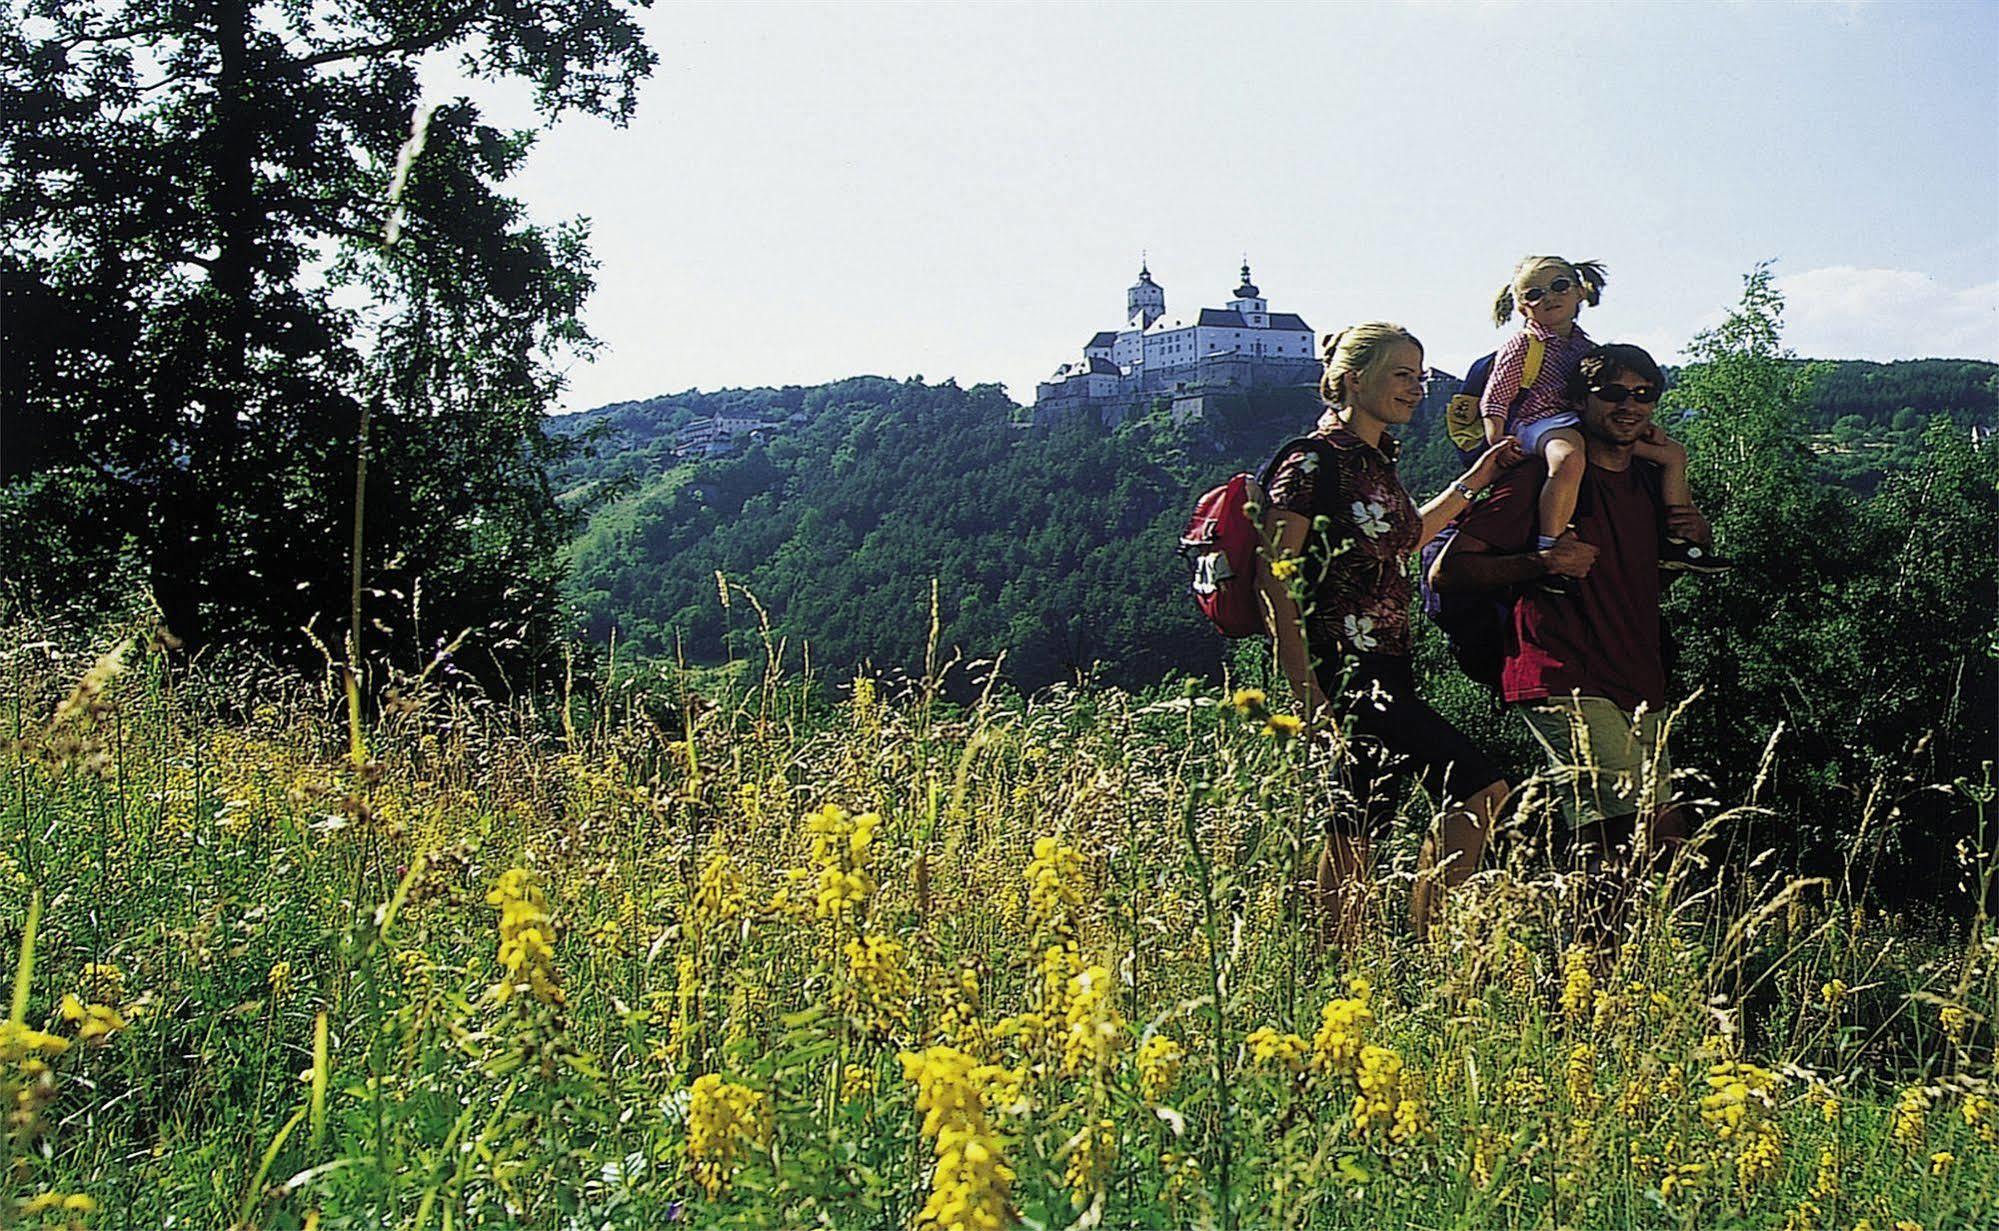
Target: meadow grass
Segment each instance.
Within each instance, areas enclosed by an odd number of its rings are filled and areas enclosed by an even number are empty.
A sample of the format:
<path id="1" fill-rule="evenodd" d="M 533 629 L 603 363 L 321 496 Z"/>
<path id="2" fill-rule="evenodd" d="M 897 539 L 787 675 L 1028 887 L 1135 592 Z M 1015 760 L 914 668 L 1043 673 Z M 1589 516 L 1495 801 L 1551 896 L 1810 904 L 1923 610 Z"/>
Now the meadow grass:
<path id="1" fill-rule="evenodd" d="M 0 1056 L 7 1119 L 0 1227 L 905 1227 L 1946 1228 L 1999 1222 L 1999 1119 L 1992 1050 L 1999 939 L 1984 916 L 1917 931 L 1855 899 L 1865 863 L 1826 880 L 1788 878 L 1749 838 L 1775 814 L 1765 800 L 1700 805 L 1704 836 L 1668 877 L 1641 886 L 1626 928 L 1606 946 L 1578 944 L 1584 887 L 1544 855 L 1544 809 L 1530 803 L 1426 946 L 1400 922 L 1427 813 L 1418 799 L 1379 870 L 1373 925 L 1347 952 L 1323 944 L 1303 881 L 1330 798 L 1328 752 L 1270 724 L 1253 700 L 1200 688 L 1153 699 L 1077 689 L 946 706 L 931 681 L 854 680 L 832 700 L 752 667 L 735 690 L 675 679 L 536 710 L 406 680 L 371 720 L 364 765 L 348 760 L 341 682 L 203 667 L 132 637 L 107 650 L 13 635 L 0 649 L 0 716 L 12 736 L 0 765 L 0 950 L 18 974 Z M 1992 877 L 1988 832 L 1967 846 L 1967 876 Z"/>

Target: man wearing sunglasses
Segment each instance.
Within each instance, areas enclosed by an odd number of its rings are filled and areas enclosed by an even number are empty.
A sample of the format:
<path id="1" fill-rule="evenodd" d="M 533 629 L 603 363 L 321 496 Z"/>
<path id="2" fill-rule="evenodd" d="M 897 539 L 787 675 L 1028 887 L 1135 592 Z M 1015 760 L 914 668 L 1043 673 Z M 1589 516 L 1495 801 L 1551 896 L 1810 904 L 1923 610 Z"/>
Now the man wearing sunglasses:
<path id="1" fill-rule="evenodd" d="M 1547 754 L 1556 796 L 1575 838 L 1574 849 L 1600 888 L 1623 896 L 1618 884 L 1640 865 L 1633 855 L 1667 852 L 1685 836 L 1684 823 L 1671 804 L 1671 765 L 1665 742 L 1666 678 L 1660 614 L 1662 587 L 1676 573 L 1662 569 L 1659 528 L 1663 520 L 1670 535 L 1709 548 L 1712 530 L 1693 505 L 1667 506 L 1660 494 L 1658 468 L 1633 456 L 1635 446 L 1647 435 L 1664 377 L 1652 356 L 1634 345 L 1599 345 L 1582 356 L 1568 382 L 1567 397 L 1580 411 L 1587 463 L 1573 528 L 1548 548 L 1536 548 L 1538 496 L 1547 465 L 1536 457 L 1502 475 L 1460 521 L 1458 535 L 1433 565 L 1431 580 L 1437 590 L 1503 591 L 1511 603 L 1500 688 Z M 1558 595 L 1532 583 L 1552 574 L 1577 579 L 1573 596 Z"/>

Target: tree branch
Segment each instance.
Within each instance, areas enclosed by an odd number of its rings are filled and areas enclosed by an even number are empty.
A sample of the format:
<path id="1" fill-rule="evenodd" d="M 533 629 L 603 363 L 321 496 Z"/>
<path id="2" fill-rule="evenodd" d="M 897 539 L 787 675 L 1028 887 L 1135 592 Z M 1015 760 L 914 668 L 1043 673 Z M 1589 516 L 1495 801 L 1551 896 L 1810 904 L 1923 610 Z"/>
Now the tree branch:
<path id="1" fill-rule="evenodd" d="M 333 48 L 301 58 L 299 63 L 306 67 L 315 67 L 348 60 L 394 54 L 417 54 L 447 43 L 463 33 L 476 23 L 477 18 L 485 15 L 482 11 L 466 12 L 436 30 L 390 41 Z"/>

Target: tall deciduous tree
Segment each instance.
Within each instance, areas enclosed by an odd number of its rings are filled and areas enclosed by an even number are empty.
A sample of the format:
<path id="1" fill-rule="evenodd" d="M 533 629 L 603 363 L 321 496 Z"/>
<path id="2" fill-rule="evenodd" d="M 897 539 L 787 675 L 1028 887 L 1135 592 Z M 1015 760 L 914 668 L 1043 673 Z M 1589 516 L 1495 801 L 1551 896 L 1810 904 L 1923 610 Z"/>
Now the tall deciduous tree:
<path id="1" fill-rule="evenodd" d="M 553 361 L 590 344 L 577 318 L 592 272 L 581 225 L 537 226 L 502 188 L 528 152 L 534 132 L 495 129 L 465 98 L 439 104 L 403 186 L 398 242 L 384 243 L 392 176 L 420 111 L 419 60 L 455 54 L 470 77 L 528 81 L 544 121 L 572 111 L 623 123 L 654 60 L 628 10 L 647 0 L 251 2 L 247 0 L 27 0 L 0 30 L 0 78 L 11 97 L 0 141 L 0 282 L 4 286 L 5 424 L 0 429 L 0 512 L 10 524 L 0 562 L 27 602 L 99 584 L 120 554 L 139 564 L 171 628 L 201 640 L 250 636 L 282 657 L 307 645 L 297 630 L 317 620 L 329 644 L 345 607 L 346 548 L 361 407 L 372 409 L 367 575 L 377 644 L 411 652 L 415 637 L 482 627 L 497 664 L 510 669 L 556 632 L 555 552 L 567 529 L 545 481 L 542 416 L 561 385 Z"/>
<path id="2" fill-rule="evenodd" d="M 1846 845 L 1862 828 L 1901 845 L 1904 860 L 1929 885 L 1957 842 L 1975 836 L 1975 811 L 1966 795 L 1934 786 L 1989 778 L 1999 680 L 1993 622 L 1999 575 L 1990 529 L 1999 518 L 1999 451 L 1943 418 L 1929 429 L 1921 456 L 1868 497 L 1826 481 L 1807 446 L 1812 387 L 1825 367 L 1798 363 L 1781 343 L 1782 303 L 1766 265 L 1748 274 L 1742 299 L 1719 327 L 1695 337 L 1666 409 L 1692 413 L 1672 430 L 1688 439 L 1697 493 L 1736 569 L 1731 575 L 1676 586 L 1670 625 L 1684 639 L 1679 674 L 1705 697 L 1688 715 L 1678 759 L 1724 776 L 1724 798 L 1764 776 L 1757 755 L 1781 723 L 1785 731 L 1767 786 L 1796 836 L 1823 850 Z"/>

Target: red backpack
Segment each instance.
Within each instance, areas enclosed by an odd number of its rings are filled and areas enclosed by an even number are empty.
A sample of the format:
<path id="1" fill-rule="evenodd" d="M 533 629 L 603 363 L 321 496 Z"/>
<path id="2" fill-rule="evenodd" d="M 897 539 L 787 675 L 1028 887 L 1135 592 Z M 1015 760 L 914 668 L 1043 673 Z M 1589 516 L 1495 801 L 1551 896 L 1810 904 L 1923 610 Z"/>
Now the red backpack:
<path id="1" fill-rule="evenodd" d="M 1260 479 L 1241 472 L 1204 494 L 1198 501 L 1179 542 L 1178 554 L 1191 566 L 1191 591 L 1202 613 L 1224 637 L 1242 638 L 1265 633 L 1266 627 L 1256 584 L 1258 554 L 1264 543 L 1260 527 L 1249 511 L 1253 504 L 1260 515 L 1268 506 L 1267 487 L 1280 462 L 1301 446 L 1326 455 L 1326 443 L 1315 437 L 1298 437 L 1282 445 L 1264 468 Z"/>

